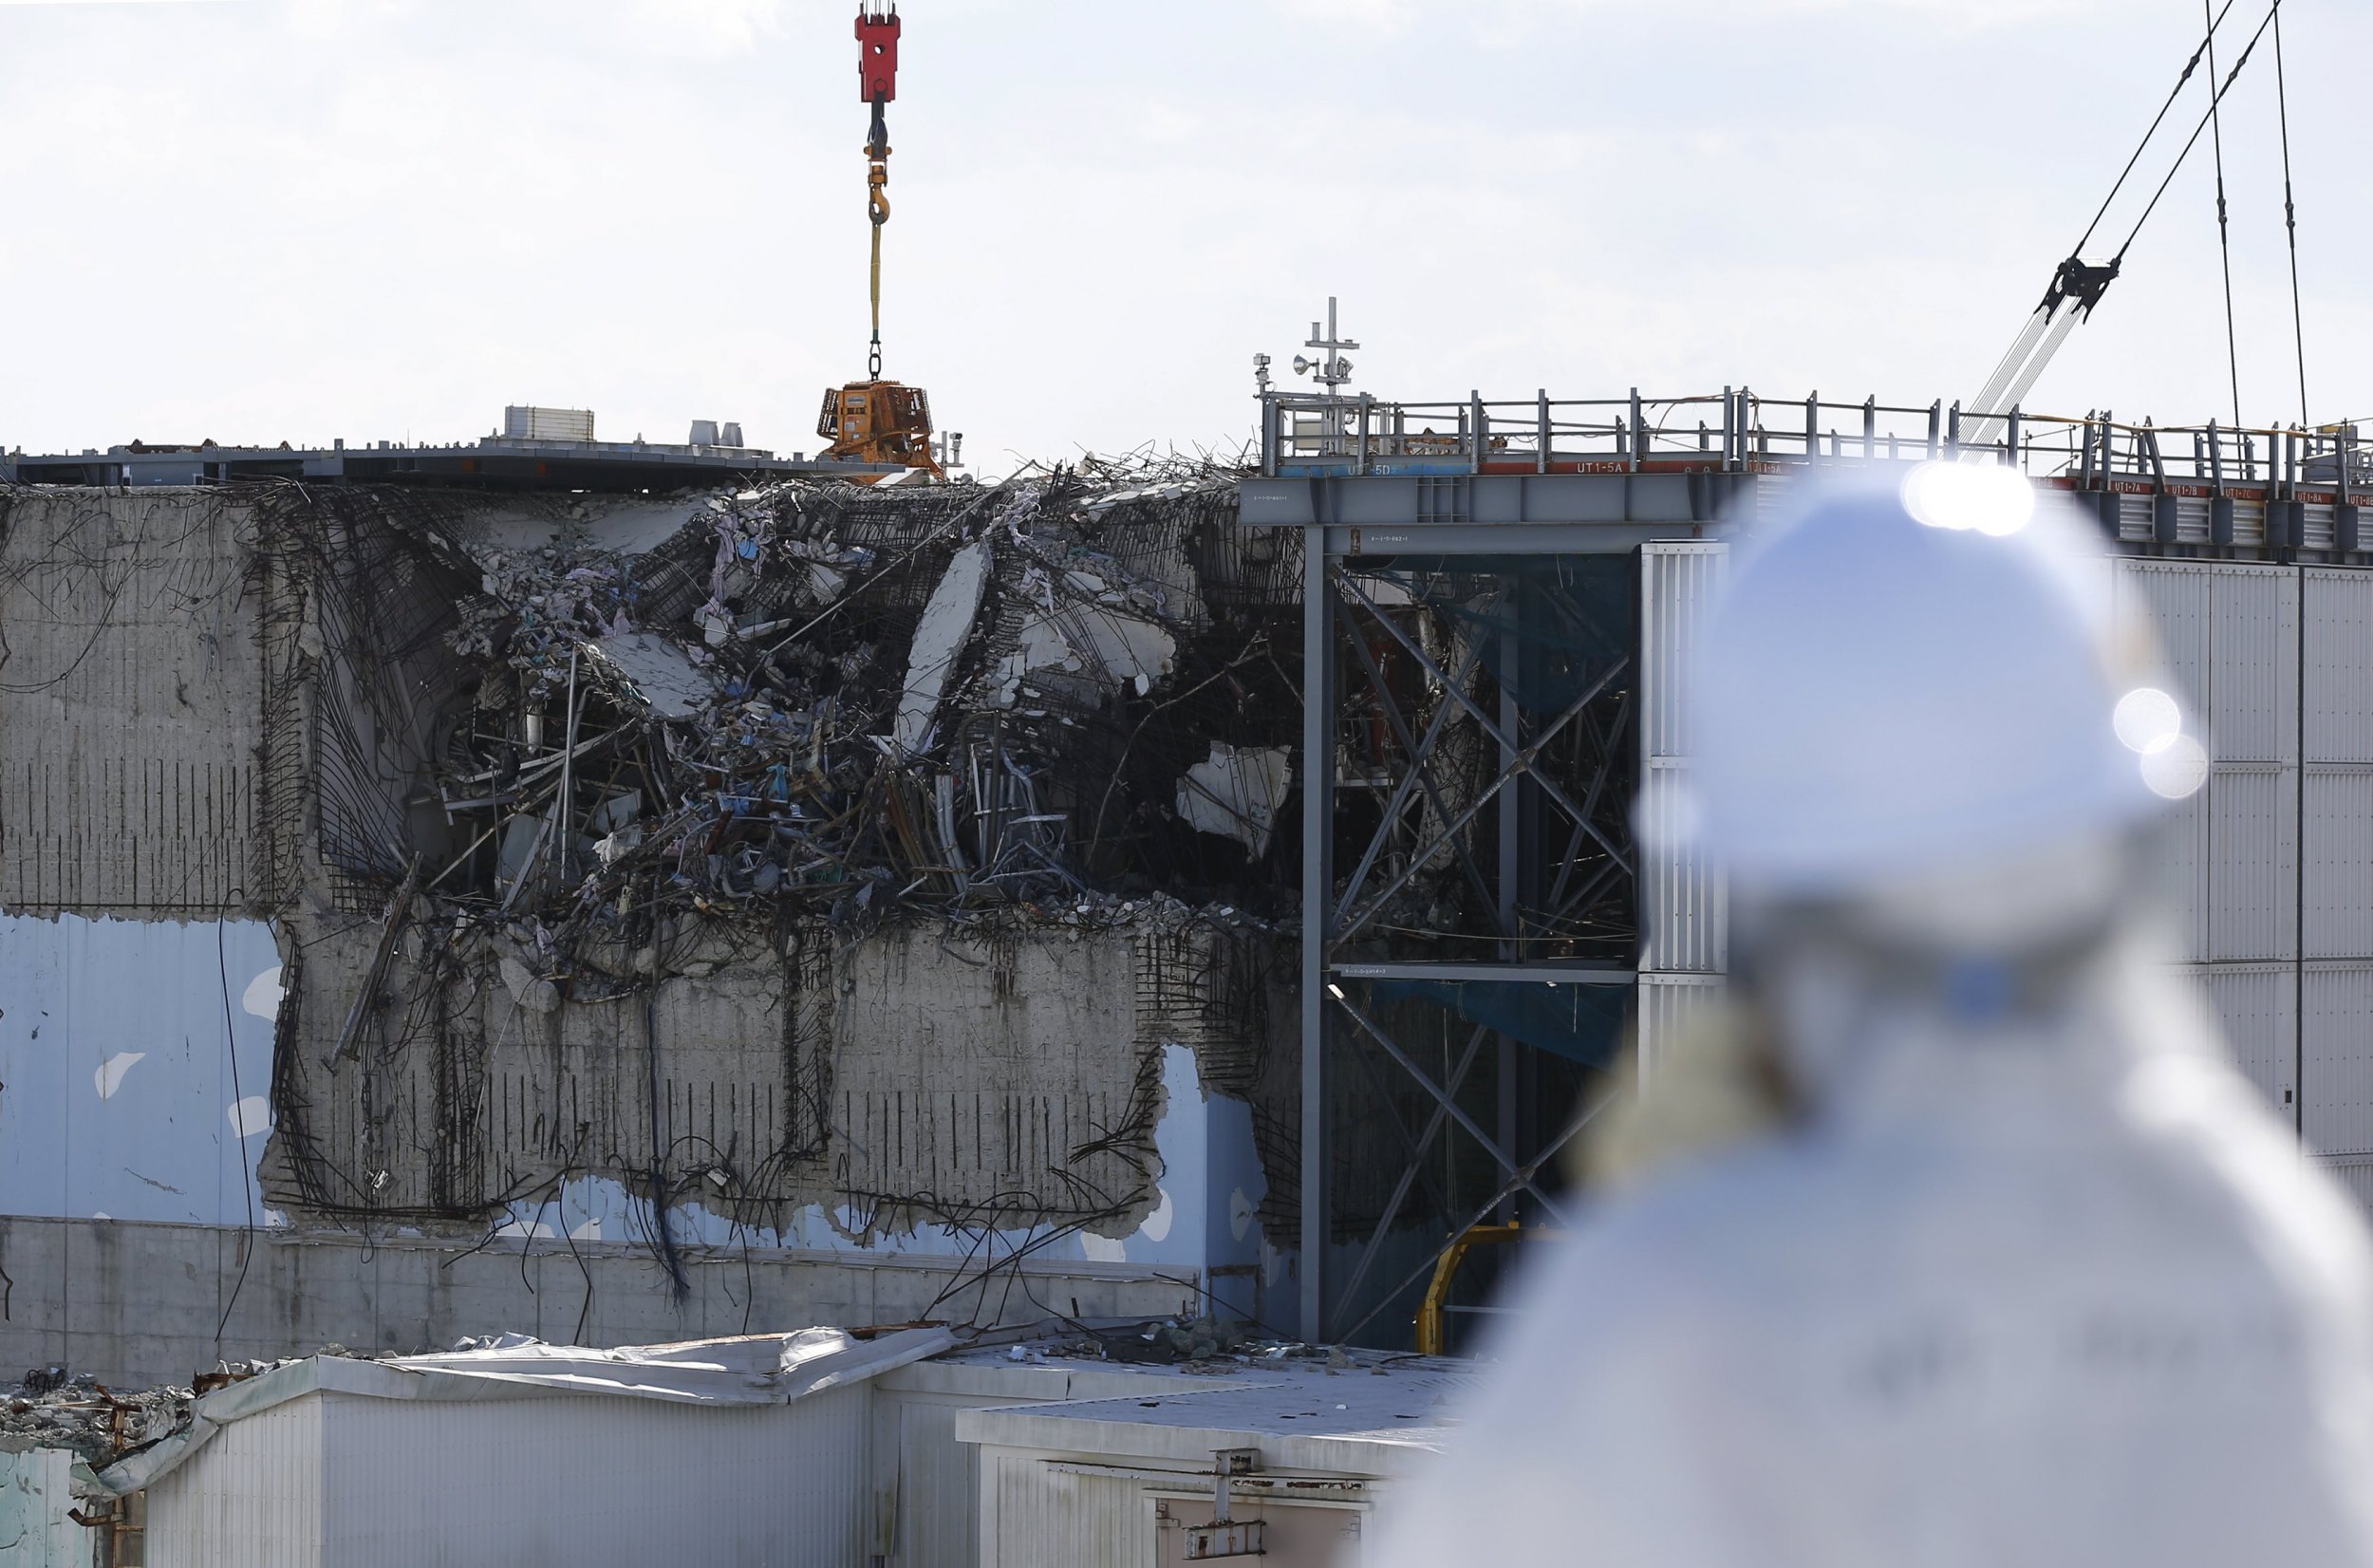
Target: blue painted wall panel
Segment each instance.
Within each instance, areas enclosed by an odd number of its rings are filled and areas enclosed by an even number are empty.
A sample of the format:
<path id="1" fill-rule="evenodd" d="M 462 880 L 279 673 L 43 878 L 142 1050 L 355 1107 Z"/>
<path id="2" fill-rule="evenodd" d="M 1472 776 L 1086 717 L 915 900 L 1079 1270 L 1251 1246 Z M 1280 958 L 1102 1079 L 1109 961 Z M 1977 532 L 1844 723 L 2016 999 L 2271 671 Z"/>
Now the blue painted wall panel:
<path id="1" fill-rule="evenodd" d="M 250 921 L 199 924 L 92 920 L 69 914 L 49 920 L 0 913 L 0 1214 L 238 1224 L 268 1222 L 253 1182 L 271 1127 L 269 1105 L 279 960 L 271 925 Z"/>

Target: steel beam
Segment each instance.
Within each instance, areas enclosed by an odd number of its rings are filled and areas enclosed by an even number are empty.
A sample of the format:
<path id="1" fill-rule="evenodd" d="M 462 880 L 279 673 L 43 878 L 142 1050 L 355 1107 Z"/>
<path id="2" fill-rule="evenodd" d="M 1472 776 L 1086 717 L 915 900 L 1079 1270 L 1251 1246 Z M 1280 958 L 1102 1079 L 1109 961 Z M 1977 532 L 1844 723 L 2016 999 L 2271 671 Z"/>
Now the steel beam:
<path id="1" fill-rule="evenodd" d="M 1629 658 L 1617 661 L 1579 701 L 1570 707 L 1528 748 L 1520 748 L 1471 695 L 1450 681 L 1448 675 L 1402 628 L 1389 619 L 1347 572 L 1337 575 L 1411 657 L 1445 686 L 1446 696 L 1467 709 L 1486 734 L 1516 756 L 1519 769 L 1531 775 L 1540 790 L 1583 828 L 1627 872 L 1634 870 L 1630 859 L 1591 822 L 1587 813 L 1565 794 L 1561 788 L 1531 767 L 1531 759 L 1564 725 L 1580 713 L 1613 677 L 1630 666 Z"/>
<path id="2" fill-rule="evenodd" d="M 1448 1118 L 1441 1105 L 1437 1104 L 1418 1140 L 1420 1154 L 1402 1172 L 1341 1292 L 1346 1303 L 1355 1298 L 1412 1188 L 1421 1177 L 1423 1150 L 1430 1147 Z M 1470 1032 L 1468 1041 L 1449 1078 L 1449 1092 L 1454 1096 L 1470 1070 L 1489 1031 L 1479 1025 Z"/>
<path id="3" fill-rule="evenodd" d="M 1378 1298 L 1376 1304 L 1339 1332 L 1344 1340 L 1358 1333 L 1407 1288 L 1430 1273 L 1438 1260 L 1466 1231 L 1482 1223 L 1520 1185 L 1529 1185 L 1532 1175 L 1553 1159 L 1602 1111 L 1617 1098 L 1621 1091 L 1612 1091 L 1581 1110 L 1565 1128 L 1519 1175 L 1512 1176 L 1497 1194 L 1468 1216 L 1465 1223 L 1453 1227 L 1430 1254 Z"/>
<path id="4" fill-rule="evenodd" d="M 1438 706 L 1422 740 L 1411 734 L 1363 639 L 1354 638 L 1351 643 L 1395 737 L 1411 762 L 1383 812 L 1379 826 L 1348 882 L 1337 910 L 1338 919 L 1363 886 L 1390 834 L 1405 810 L 1412 788 L 1421 791 L 1440 820 L 1448 821 L 1450 813 L 1435 793 L 1428 772 L 1438 738 L 1452 710 L 1448 704 Z M 1493 895 L 1462 840 L 1453 839 L 1450 847 L 1480 898 L 1489 901 Z M 1481 645 L 1478 642 L 1475 654 L 1462 664 L 1462 674 L 1470 674 Z"/>
<path id="5" fill-rule="evenodd" d="M 1445 983 L 1478 982 L 1522 982 L 1629 986 L 1636 982 L 1637 973 L 1633 967 L 1569 961 L 1545 961 L 1534 962 L 1504 963 L 1441 961 L 1388 962 L 1362 961 L 1331 963 L 1328 972 L 1342 979 L 1431 980 Z"/>
<path id="6" fill-rule="evenodd" d="M 1331 587 L 1323 529 L 1304 531 L 1303 640 L 1303 773 L 1301 926 L 1299 969 L 1301 1027 L 1300 1096 L 1300 1331 L 1312 1342 L 1325 1337 L 1325 1254 L 1330 1233 L 1327 1108 L 1325 959 L 1332 920 L 1332 825 L 1335 787 L 1332 724 L 1336 703 Z"/>
<path id="7" fill-rule="evenodd" d="M 1520 1167 L 1514 1156 L 1478 1124 L 1441 1085 L 1437 1084 L 1363 1009 L 1339 993 L 1333 998 L 1339 1008 L 1392 1058 L 1411 1079 L 1441 1106 L 1452 1119 L 1477 1142 L 1500 1167 L 1517 1178 L 1551 1214 L 1562 1218 L 1562 1212 L 1555 1199 L 1533 1184 L 1529 1173 L 1539 1166 Z"/>

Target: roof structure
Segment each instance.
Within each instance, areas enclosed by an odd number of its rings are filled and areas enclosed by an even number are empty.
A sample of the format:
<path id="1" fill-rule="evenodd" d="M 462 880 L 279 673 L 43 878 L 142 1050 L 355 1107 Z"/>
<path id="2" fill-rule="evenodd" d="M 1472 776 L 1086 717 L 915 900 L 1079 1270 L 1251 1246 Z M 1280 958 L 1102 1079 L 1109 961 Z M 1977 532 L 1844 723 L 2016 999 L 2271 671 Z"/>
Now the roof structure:
<path id="1" fill-rule="evenodd" d="M 1411 1473 L 1447 1443 L 1455 1405 L 1474 1373 L 1471 1365 L 1444 1359 L 1340 1349 L 1321 1359 L 1282 1355 L 1262 1358 L 1216 1379 L 1152 1383 L 1140 1394 L 962 1411 L 957 1418 L 956 1435 L 962 1441 L 1008 1447 L 1209 1465 L 1214 1450 L 1259 1447 L 1271 1468 L 1389 1476 Z"/>
<path id="2" fill-rule="evenodd" d="M 733 446 L 489 437 L 473 442 L 415 445 L 384 441 L 349 447 L 343 440 L 326 448 L 237 446 L 128 443 L 99 451 L 51 454 L 0 453 L 0 482 L 135 488 L 276 478 L 335 483 L 422 482 L 523 491 L 630 491 L 669 490 L 757 477 L 863 478 L 904 472 L 895 466 L 794 455 L 786 459 L 768 450 Z"/>

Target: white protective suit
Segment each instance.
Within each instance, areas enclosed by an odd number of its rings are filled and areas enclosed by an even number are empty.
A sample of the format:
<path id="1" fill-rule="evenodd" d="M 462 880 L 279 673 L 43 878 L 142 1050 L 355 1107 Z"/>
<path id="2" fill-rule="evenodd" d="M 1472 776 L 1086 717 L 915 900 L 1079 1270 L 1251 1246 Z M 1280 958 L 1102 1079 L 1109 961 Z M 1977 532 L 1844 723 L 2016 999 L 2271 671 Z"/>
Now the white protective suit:
<path id="1" fill-rule="evenodd" d="M 1562 1563 L 1836 1568 L 2373 1563 L 2373 1258 L 2354 1209 L 2230 1063 L 2189 986 L 2165 962 L 2140 887 L 2145 808 L 2112 801 L 2046 833 L 2024 816 L 1974 856 L 1945 848 L 1893 877 L 1872 860 L 1813 891 L 1797 865 L 1761 892 L 1743 877 L 1737 938 L 1751 969 L 1742 987 L 1795 1088 L 1796 1114 L 1774 1134 L 1675 1164 L 1594 1203 L 1569 1241 L 1537 1245 L 1458 1441 L 1385 1521 L 1376 1561 L 1392 1568 Z M 1851 703 L 1855 677 L 1840 675 L 1799 700 Z M 1744 829 L 1720 849 L 1753 863 L 1763 848 Z M 1945 612 L 1932 607 L 1908 620 L 1915 641 Z M 1847 600 L 1892 591 L 1868 580 L 1847 586 Z M 1843 848 L 1854 816 L 1823 826 Z"/>

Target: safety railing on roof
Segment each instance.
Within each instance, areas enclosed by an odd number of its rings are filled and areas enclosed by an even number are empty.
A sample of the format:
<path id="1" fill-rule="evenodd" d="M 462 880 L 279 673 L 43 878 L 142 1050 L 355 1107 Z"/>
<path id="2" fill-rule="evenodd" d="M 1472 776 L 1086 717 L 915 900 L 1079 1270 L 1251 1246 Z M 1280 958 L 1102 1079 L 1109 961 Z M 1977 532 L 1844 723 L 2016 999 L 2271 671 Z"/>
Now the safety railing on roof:
<path id="1" fill-rule="evenodd" d="M 2178 483 L 2293 496 L 2302 487 L 2373 492 L 2373 450 L 2359 420 L 2321 426 L 2163 425 L 2121 421 L 2105 411 L 2074 417 L 2025 411 L 1975 417 L 1938 400 L 1924 406 L 1826 400 L 1817 395 L 1784 401 L 1728 386 L 1718 393 L 1672 398 L 1535 399 L 1421 402 L 1271 391 L 1261 398 L 1261 446 L 1264 474 L 1616 473 L 1696 468 L 1751 471 L 1780 464 L 1990 457 L 2039 477 L 2066 477 L 2086 488 L 2140 481 L 2158 491 Z"/>

